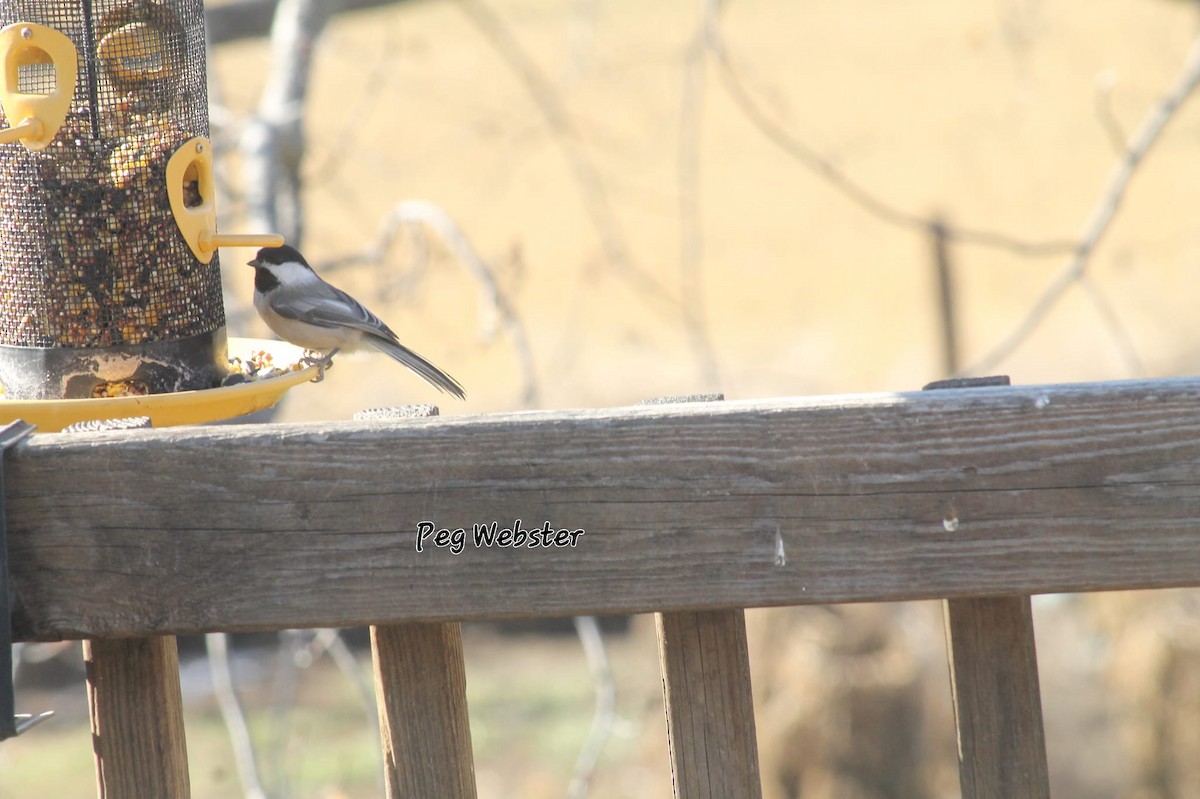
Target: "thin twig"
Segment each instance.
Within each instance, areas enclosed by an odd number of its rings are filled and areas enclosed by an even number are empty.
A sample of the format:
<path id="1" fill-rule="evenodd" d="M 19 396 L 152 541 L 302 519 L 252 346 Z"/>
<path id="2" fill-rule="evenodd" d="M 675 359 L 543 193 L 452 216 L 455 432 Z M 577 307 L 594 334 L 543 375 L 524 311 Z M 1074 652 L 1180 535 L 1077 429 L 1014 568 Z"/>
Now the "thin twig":
<path id="1" fill-rule="evenodd" d="M 571 56 L 572 69 L 575 75 L 582 75 L 590 69 L 594 58 L 596 32 L 597 0 L 572 0 L 568 18 L 568 39 Z"/>
<path id="2" fill-rule="evenodd" d="M 394 231 L 383 231 L 370 252 L 370 261 L 380 263 L 392 245 L 392 240 L 398 236 L 401 230 L 407 234 L 409 252 L 400 270 L 393 276 L 380 270 L 375 274 L 377 290 L 382 298 L 406 297 L 415 291 L 428 273 L 433 257 L 429 233 L 422 224 L 412 223 L 408 224 L 394 224 Z M 496 334 L 495 313 L 486 308 L 479 313 L 478 325 L 482 340 L 488 341 Z M 344 265 L 344 259 L 339 259 L 339 265 Z M 353 262 L 362 263 L 361 257 Z"/>
<path id="3" fill-rule="evenodd" d="M 749 92 L 734 67 L 718 25 L 713 24 L 708 39 L 709 50 L 719 68 L 718 72 L 730 97 L 749 121 L 770 141 L 864 210 L 885 222 L 924 233 L 935 220 L 929 217 L 909 212 L 884 201 L 854 181 L 831 162 L 792 134 L 767 114 Z M 1025 241 L 1003 233 L 962 227 L 946 229 L 947 239 L 957 242 L 1005 250 L 1024 256 L 1052 256 L 1071 252 L 1077 246 L 1075 242 L 1062 240 Z"/>
<path id="4" fill-rule="evenodd" d="M 210 633 L 205 635 L 205 641 L 214 693 L 232 745 L 236 768 L 246 799 L 266 799 L 267 795 L 262 786 L 258 772 L 256 755 L 243 708 L 233 686 L 227 635 L 223 633 Z"/>
<path id="5" fill-rule="evenodd" d="M 937 290 L 937 300 L 941 325 L 941 349 L 943 373 L 947 375 L 953 374 L 958 370 L 959 360 L 959 343 L 957 313 L 957 294 L 955 290 L 955 272 L 946 232 L 948 227 L 944 220 L 938 219 L 928 228 Z"/>
<path id="6" fill-rule="evenodd" d="M 1052 280 L 1026 316 L 1001 343 L 965 370 L 963 374 L 982 373 L 992 370 L 1028 339 L 1055 307 L 1068 290 L 1082 278 L 1088 268 L 1092 254 L 1108 230 L 1125 196 L 1129 185 L 1139 166 L 1182 104 L 1195 90 L 1200 81 L 1200 37 L 1196 37 L 1190 47 L 1180 74 L 1171 90 L 1149 111 L 1113 169 L 1097 204 L 1084 228 L 1084 233 L 1069 262 Z"/>
<path id="7" fill-rule="evenodd" d="M 1034 30 L 1036 21 L 1033 13 L 1028 6 L 1024 7 L 1013 0 L 996 0 L 994 7 L 1002 39 L 1013 62 L 1019 65 L 1028 54 L 1036 34 Z"/>
<path id="8" fill-rule="evenodd" d="M 591 220 L 600 239 L 607 263 L 646 296 L 656 300 L 673 310 L 680 304 L 655 278 L 636 264 L 600 173 L 581 143 L 582 139 L 553 86 L 517 41 L 503 21 L 490 6 L 480 0 L 459 0 L 458 5 L 492 45 L 503 60 L 524 85 L 529 96 L 544 118 L 574 174 Z"/>
<path id="9" fill-rule="evenodd" d="M 574 617 L 574 624 L 595 682 L 595 711 L 588 737 L 576 760 L 572 778 L 567 793 L 567 799 L 583 799 L 587 796 L 596 765 L 614 726 L 616 715 L 616 690 L 602 634 L 596 618 L 591 616 Z"/>
<path id="10" fill-rule="evenodd" d="M 519 361 L 523 378 L 521 401 L 527 407 L 536 407 L 540 400 L 535 366 L 531 348 L 522 322 L 495 277 L 491 268 L 478 253 L 456 222 L 438 206 L 425 200 L 405 200 L 396 204 L 382 221 L 375 244 L 367 249 L 339 259 L 325 267 L 338 268 L 353 263 L 381 263 L 400 229 L 413 226 L 423 226 L 435 231 L 459 263 L 463 265 L 479 285 L 480 311 L 484 335 L 489 337 L 496 328 L 503 329 L 510 339 Z"/>
<path id="11" fill-rule="evenodd" d="M 328 654 L 338 668 L 357 690 L 369 715 L 369 724 L 378 733 L 378 718 L 375 708 L 375 693 L 374 686 L 367 678 L 359 663 L 345 642 L 337 628 L 322 628 L 316 632 L 312 644 L 314 659 L 323 654 Z"/>
<path id="12" fill-rule="evenodd" d="M 1115 308 L 1090 275 L 1084 274 L 1079 278 L 1079 283 L 1098 312 L 1105 326 L 1111 335 L 1126 369 L 1132 376 L 1143 376 L 1148 372 L 1125 326 L 1120 320 Z"/>
<path id="13" fill-rule="evenodd" d="M 306 632 L 299 630 L 283 630 L 278 634 L 279 646 L 276 655 L 276 665 L 272 684 L 270 736 L 267 740 L 264 758 L 268 771 L 273 777 L 275 787 L 281 797 L 290 796 L 289 774 L 287 767 L 288 744 L 291 733 L 292 714 L 295 708 L 299 682 L 299 654 L 304 647 Z"/>
<path id="14" fill-rule="evenodd" d="M 719 369 L 708 331 L 703 265 L 703 239 L 701 217 L 700 144 L 706 77 L 706 43 L 710 26 L 714 25 L 720 0 L 701 0 L 700 17 L 697 31 L 688 49 L 683 68 L 679 129 L 678 192 L 680 227 L 680 247 L 679 260 L 682 309 L 684 327 L 701 372 L 703 384 L 710 390 L 720 389 Z"/>
<path id="15" fill-rule="evenodd" d="M 1114 112 L 1112 105 L 1112 95 L 1116 82 L 1116 72 L 1112 69 L 1105 69 L 1096 76 L 1095 101 L 1096 114 L 1102 128 L 1108 137 L 1115 153 L 1123 155 L 1127 147 L 1128 138 Z"/>
<path id="16" fill-rule="evenodd" d="M 362 151 L 356 144 L 356 137 L 363 131 L 368 129 L 367 120 L 370 113 L 387 105 L 380 103 L 388 78 L 392 74 L 393 56 L 400 51 L 400 45 L 395 41 L 394 26 L 386 25 L 383 31 L 383 40 L 379 56 L 373 59 L 371 67 L 361 78 L 358 85 L 362 87 L 362 92 L 351 111 L 344 115 L 339 130 L 329 138 L 323 162 L 305 169 L 305 180 L 308 185 L 319 184 L 333 178 L 342 167 L 348 155 Z M 362 59 L 360 55 L 355 62 L 361 65 Z"/>
<path id="17" fill-rule="evenodd" d="M 313 646 L 328 654 L 342 673 L 355 687 L 360 695 L 367 718 L 368 727 L 373 733 L 373 739 L 378 741 L 380 733 L 374 686 L 367 678 L 359 663 L 341 635 L 337 628 L 325 628 L 318 631 L 313 642 Z M 380 794 L 384 793 L 386 787 L 384 777 L 385 772 L 382 753 L 378 747 L 372 747 L 376 754 L 379 767 L 375 770 L 379 781 Z"/>
<path id="18" fill-rule="evenodd" d="M 536 407 L 539 401 L 539 392 L 531 348 L 522 322 L 498 283 L 489 265 L 479 256 L 470 242 L 454 220 L 443 210 L 432 203 L 418 200 L 398 202 L 384 223 L 385 228 L 401 224 L 420 223 L 436 231 L 455 257 L 475 279 L 480 289 L 481 311 L 495 320 L 494 324 L 504 329 L 511 340 L 521 366 L 523 377 L 522 403 L 528 407 Z"/>

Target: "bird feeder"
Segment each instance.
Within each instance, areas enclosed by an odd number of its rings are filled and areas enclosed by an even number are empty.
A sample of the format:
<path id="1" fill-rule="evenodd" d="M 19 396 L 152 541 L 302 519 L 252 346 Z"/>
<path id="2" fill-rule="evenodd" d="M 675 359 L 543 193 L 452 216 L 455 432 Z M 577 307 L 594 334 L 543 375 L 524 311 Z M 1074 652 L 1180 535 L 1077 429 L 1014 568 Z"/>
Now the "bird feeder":
<path id="1" fill-rule="evenodd" d="M 0 306 L 0 378 L 6 400 L 56 400 L 169 393 L 218 387 L 227 375 L 227 343 L 217 247 L 222 245 L 267 246 L 282 244 L 280 236 L 222 236 L 217 234 L 208 121 L 202 0 L 6 0 L 0 4 Z"/>

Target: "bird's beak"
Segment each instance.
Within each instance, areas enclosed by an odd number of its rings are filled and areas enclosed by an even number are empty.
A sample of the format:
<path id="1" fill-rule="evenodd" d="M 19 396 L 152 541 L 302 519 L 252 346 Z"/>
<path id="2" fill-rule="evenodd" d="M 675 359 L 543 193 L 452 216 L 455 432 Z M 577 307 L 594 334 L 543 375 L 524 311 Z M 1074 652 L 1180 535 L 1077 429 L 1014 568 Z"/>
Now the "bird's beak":
<path id="1" fill-rule="evenodd" d="M 257 258 L 247 262 L 247 265 L 257 268 L 261 265 Z"/>

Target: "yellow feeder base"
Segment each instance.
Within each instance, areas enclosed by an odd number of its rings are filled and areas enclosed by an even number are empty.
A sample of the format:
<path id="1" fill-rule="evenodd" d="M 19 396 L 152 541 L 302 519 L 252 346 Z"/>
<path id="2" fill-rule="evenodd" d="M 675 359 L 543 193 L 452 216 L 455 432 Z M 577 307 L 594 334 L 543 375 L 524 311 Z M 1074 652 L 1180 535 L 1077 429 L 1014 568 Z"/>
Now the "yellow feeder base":
<path id="1" fill-rule="evenodd" d="M 248 414 L 274 406 L 289 388 L 314 379 L 319 372 L 315 365 L 280 375 L 219 388 L 163 394 L 90 399 L 46 400 L 7 400 L 0 397 L 0 425 L 20 419 L 36 426 L 40 432 L 56 432 L 78 422 L 149 416 L 154 427 L 210 423 Z M 303 353 L 302 349 L 282 341 L 230 338 L 228 342 L 229 355 L 248 361 L 255 352 L 266 351 L 280 368 L 299 363 Z"/>

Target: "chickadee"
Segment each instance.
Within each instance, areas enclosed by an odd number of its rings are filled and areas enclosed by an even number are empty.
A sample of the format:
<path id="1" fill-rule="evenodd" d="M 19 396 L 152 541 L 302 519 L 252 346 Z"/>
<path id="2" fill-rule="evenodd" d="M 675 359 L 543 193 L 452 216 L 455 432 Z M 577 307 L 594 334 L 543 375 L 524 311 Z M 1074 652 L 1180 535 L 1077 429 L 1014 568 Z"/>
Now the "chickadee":
<path id="1" fill-rule="evenodd" d="M 458 382 L 416 353 L 400 344 L 394 332 L 374 314 L 349 295 L 320 278 L 296 249 L 287 245 L 260 249 L 249 265 L 255 268 L 254 305 L 262 319 L 273 332 L 290 343 L 323 354 L 326 359 L 336 352 L 351 352 L 370 345 L 408 367 L 439 389 L 462 399 L 466 395 Z"/>

